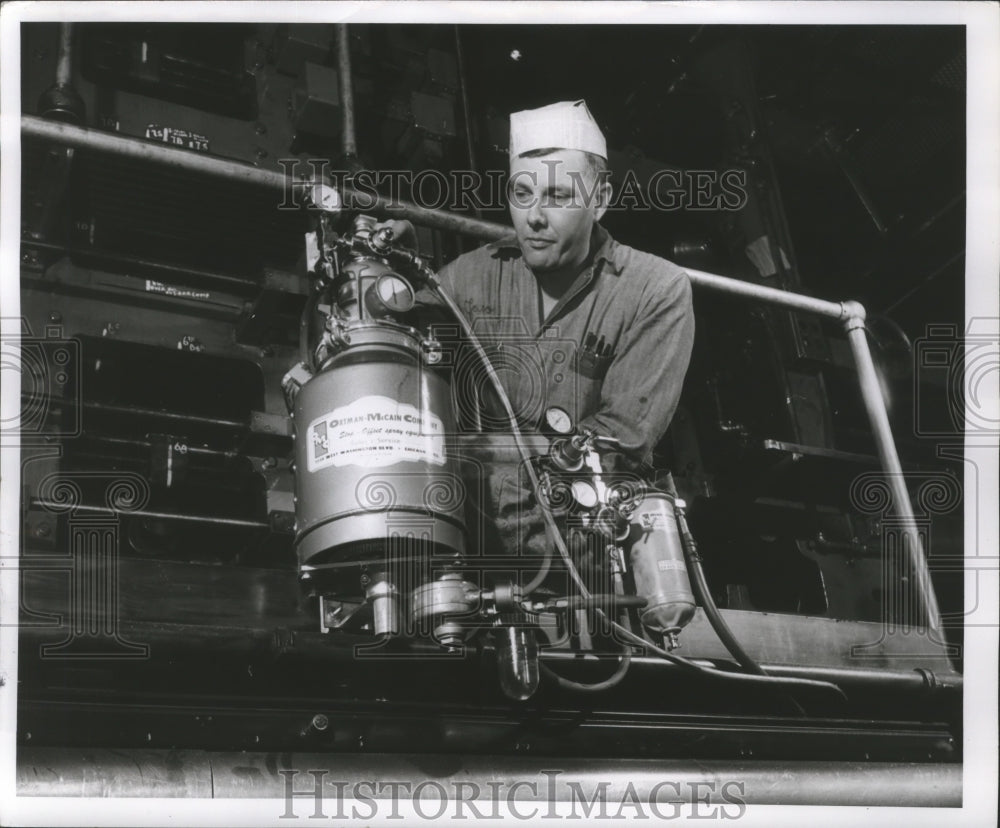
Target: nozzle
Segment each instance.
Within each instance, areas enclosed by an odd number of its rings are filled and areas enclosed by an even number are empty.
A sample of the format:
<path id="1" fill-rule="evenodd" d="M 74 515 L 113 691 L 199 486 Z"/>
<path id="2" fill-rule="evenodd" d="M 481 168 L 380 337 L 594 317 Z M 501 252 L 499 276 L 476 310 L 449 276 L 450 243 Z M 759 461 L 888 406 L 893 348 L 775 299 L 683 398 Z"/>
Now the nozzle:
<path id="1" fill-rule="evenodd" d="M 371 235 L 370 244 L 373 250 L 379 254 L 385 254 L 389 252 L 392 247 L 395 236 L 394 232 L 390 226 L 384 226 Z"/>

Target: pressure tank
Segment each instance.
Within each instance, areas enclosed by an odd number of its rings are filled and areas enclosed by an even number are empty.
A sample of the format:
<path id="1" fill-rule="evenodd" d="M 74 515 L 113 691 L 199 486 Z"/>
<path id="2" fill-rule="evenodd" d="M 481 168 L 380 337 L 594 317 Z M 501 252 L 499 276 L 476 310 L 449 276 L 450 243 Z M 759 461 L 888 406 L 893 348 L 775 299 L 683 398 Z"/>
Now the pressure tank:
<path id="1" fill-rule="evenodd" d="M 350 344 L 332 356 L 298 392 L 294 399 L 296 528 L 295 542 L 301 573 L 338 568 L 354 562 L 384 559 L 386 547 L 394 547 L 398 554 L 425 560 L 430 556 L 456 557 L 464 553 L 463 488 L 456 462 L 448 455 L 447 440 L 454 434 L 450 390 L 446 381 L 425 365 L 420 334 L 402 326 L 373 321 L 352 323 L 343 331 Z"/>

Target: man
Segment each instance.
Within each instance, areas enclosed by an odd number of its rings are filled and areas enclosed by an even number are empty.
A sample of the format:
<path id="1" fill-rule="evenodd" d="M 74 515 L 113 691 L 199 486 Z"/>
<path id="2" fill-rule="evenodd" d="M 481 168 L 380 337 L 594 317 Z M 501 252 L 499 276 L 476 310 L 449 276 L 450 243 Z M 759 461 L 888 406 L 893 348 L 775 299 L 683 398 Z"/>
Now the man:
<path id="1" fill-rule="evenodd" d="M 633 472 L 649 462 L 676 409 L 693 344 L 694 324 L 690 283 L 685 273 L 672 263 L 618 243 L 598 224 L 610 204 L 606 141 L 583 100 L 558 104 L 511 114 L 509 200 L 515 235 L 461 256 L 439 271 L 440 282 L 462 309 L 489 354 L 524 431 L 539 430 L 548 407 L 557 406 L 570 413 L 575 427 L 619 440 L 618 450 L 601 454 L 604 471 Z M 518 475 L 518 457 L 508 441 L 483 439 L 479 461 L 487 500 L 487 545 L 540 555 L 549 543 L 537 505 L 523 477 Z M 454 377 L 460 398 L 471 389 L 488 424 L 505 431 L 505 416 L 490 402 L 491 388 L 468 350 Z M 418 297 L 424 310 L 433 304 L 423 291 Z"/>
<path id="2" fill-rule="evenodd" d="M 583 101 L 561 103 L 511 114 L 509 204 L 516 235 L 459 257 L 440 271 L 441 281 L 473 323 L 477 334 L 495 343 L 494 354 L 500 356 L 498 368 L 519 419 L 529 428 L 536 427 L 546 407 L 558 406 L 570 412 L 576 425 L 619 440 L 621 449 L 605 458 L 605 466 L 632 469 L 651 459 L 651 453 L 667 429 L 676 408 L 693 343 L 694 325 L 690 284 L 685 272 L 670 262 L 615 242 L 599 223 L 610 202 L 612 188 L 607 179 L 607 142 Z M 504 360 L 505 340 L 508 352 L 515 347 L 517 356 Z"/>

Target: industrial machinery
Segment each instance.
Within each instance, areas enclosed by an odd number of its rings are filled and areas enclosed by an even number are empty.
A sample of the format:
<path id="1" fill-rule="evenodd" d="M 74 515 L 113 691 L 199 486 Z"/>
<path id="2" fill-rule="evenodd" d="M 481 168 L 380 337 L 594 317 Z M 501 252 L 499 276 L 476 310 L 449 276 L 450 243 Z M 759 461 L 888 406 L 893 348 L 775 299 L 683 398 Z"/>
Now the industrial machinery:
<path id="1" fill-rule="evenodd" d="M 295 547 L 300 578 L 308 594 L 317 600 L 322 632 L 360 629 L 383 641 L 397 637 L 430 638 L 449 651 L 479 632 L 496 633 L 498 667 L 503 691 L 519 701 L 532 696 L 539 677 L 537 634 L 575 603 L 576 594 L 538 596 L 551 566 L 548 558 L 526 588 L 519 580 L 492 580 L 477 564 L 481 553 L 468 554 L 457 423 L 447 376 L 434 369 L 445 356 L 440 342 L 403 322 L 420 288 L 442 291 L 435 275 L 417 255 L 393 244 L 393 230 L 364 215 L 355 216 L 350 232 L 342 237 L 331 230 L 332 213 L 325 211 L 312 238 L 314 287 L 302 321 L 302 360 L 285 377 L 283 385 L 295 429 Z M 574 432 L 567 413 L 555 407 L 545 415 L 553 437 L 546 455 L 525 457 L 537 499 L 546 511 L 556 544 L 566 547 L 552 514 L 561 500 L 575 519 L 577 537 L 589 536 L 594 579 L 609 586 L 593 596 L 575 568 L 579 565 L 564 552 L 581 596 L 595 607 L 638 608 L 641 627 L 677 646 L 677 635 L 696 611 L 675 517 L 675 497 L 653 491 L 641 479 L 605 484 L 597 446 L 614 446 L 615 439 Z M 478 343 L 486 375 L 497 376 Z M 511 553 L 512 567 L 532 565 Z M 506 396 L 499 379 L 495 391 Z"/>
<path id="2" fill-rule="evenodd" d="M 360 596 L 359 606 L 368 604 L 371 633 L 380 637 L 399 634 L 403 613 L 419 622 L 436 615 L 437 603 L 464 605 L 464 593 L 473 586 L 461 580 L 459 568 L 434 578 L 431 565 L 461 567 L 466 549 L 460 499 L 453 494 L 458 479 L 455 461 L 446 454 L 445 439 L 456 432 L 446 382 L 425 367 L 441 356 L 434 343 L 395 319 L 413 307 L 414 285 L 392 270 L 390 258 L 405 261 L 419 278 L 425 276 L 427 266 L 390 246 L 391 230 L 373 231 L 374 219 L 358 216 L 353 234 L 327 247 L 325 235 L 319 243 L 320 280 L 315 290 L 315 305 L 325 318 L 318 343 L 304 336 L 307 362 L 299 363 L 283 382 L 295 428 L 296 549 L 301 577 L 320 598 L 320 618 L 335 617 L 339 628 L 354 614 L 344 603 L 331 604 L 332 596 Z M 456 634 L 443 623 L 438 633 L 441 642 L 450 644 Z"/>
<path id="3" fill-rule="evenodd" d="M 577 29 L 599 61 L 584 71 L 547 28 L 498 27 L 494 42 L 475 26 L 23 24 L 21 329 L 4 338 L 4 359 L 21 365 L 18 734 L 22 793 L 282 795 L 291 755 L 320 756 L 348 777 L 355 766 L 484 781 L 557 758 L 567 772 L 679 772 L 746 779 L 745 802 L 786 802 L 956 804 L 962 773 L 962 576 L 961 405 L 951 399 L 955 330 L 919 337 L 936 312 L 961 317 L 960 280 L 931 278 L 913 261 L 960 263 L 964 240 L 961 130 L 952 98 L 963 89 L 961 32 L 700 27 Z M 581 429 L 563 409 L 547 407 L 528 425 L 510 408 L 497 349 L 436 275 L 458 253 L 510 233 L 484 174 L 474 205 L 428 205 L 428 186 L 450 171 L 506 169 L 503 116 L 544 94 L 583 97 L 606 119 L 616 181 L 650 181 L 654 172 L 737 171 L 746 183 L 746 202 L 714 210 L 610 210 L 605 222 L 617 240 L 680 262 L 694 285 L 698 336 L 678 411 L 648 470 L 628 475 L 608 462 L 617 436 Z M 915 100 L 939 129 L 900 126 L 905 113 L 868 103 L 877 77 L 892 98 L 919 57 L 928 94 Z M 403 192 L 368 186 L 360 171 L 411 173 Z M 859 88 L 843 69 L 854 60 L 868 67 Z M 892 223 L 894 186 L 909 217 Z M 410 239 L 390 219 L 417 225 Z"/>

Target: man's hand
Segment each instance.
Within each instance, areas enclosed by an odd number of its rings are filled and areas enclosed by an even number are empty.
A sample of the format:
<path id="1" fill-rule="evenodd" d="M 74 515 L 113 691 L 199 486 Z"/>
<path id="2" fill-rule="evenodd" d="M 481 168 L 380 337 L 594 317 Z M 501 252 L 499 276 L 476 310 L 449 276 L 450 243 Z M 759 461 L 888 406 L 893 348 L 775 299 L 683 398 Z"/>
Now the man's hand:
<path id="1" fill-rule="evenodd" d="M 415 227 L 410 221 L 404 220 L 388 219 L 377 223 L 374 228 L 373 232 L 386 228 L 391 229 L 393 233 L 393 244 L 413 250 L 417 249 L 418 243 Z"/>

